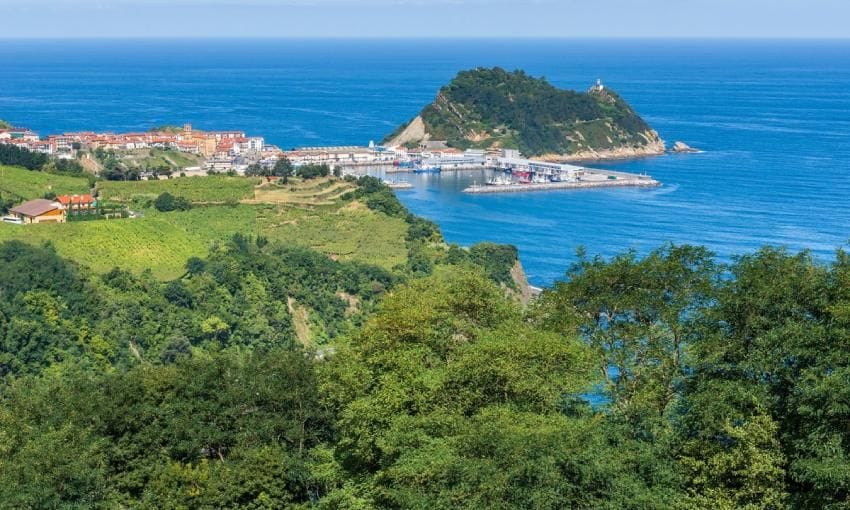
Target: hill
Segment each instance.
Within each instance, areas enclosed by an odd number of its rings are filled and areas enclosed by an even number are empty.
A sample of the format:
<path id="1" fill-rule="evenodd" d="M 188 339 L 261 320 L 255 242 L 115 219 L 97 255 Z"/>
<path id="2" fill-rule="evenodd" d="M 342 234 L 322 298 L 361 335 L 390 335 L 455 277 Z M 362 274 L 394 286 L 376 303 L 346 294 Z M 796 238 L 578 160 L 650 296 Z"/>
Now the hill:
<path id="1" fill-rule="evenodd" d="M 5 197 L 15 202 L 43 197 L 46 193 L 63 194 L 77 194 L 88 193 L 91 187 L 88 179 L 84 176 L 76 177 L 29 170 L 24 168 L 0 165 L 0 198 Z"/>
<path id="2" fill-rule="evenodd" d="M 337 260 L 367 263 L 390 269 L 406 262 L 408 254 L 405 242 L 408 226 L 403 218 L 379 213 L 354 200 L 343 200 L 341 194 L 356 188 L 353 184 L 333 179 L 325 179 L 296 183 L 283 187 L 267 185 L 253 189 L 259 180 L 255 178 L 213 176 L 135 182 L 99 181 L 97 189 L 102 199 L 128 202 L 141 216 L 134 219 L 77 222 L 25 226 L 0 224 L 0 240 L 20 240 L 33 244 L 52 243 L 60 254 L 103 274 L 118 266 L 138 274 L 150 269 L 155 277 L 166 280 L 178 277 L 185 271 L 186 260 L 191 257 L 205 257 L 213 245 L 222 243 L 238 233 L 260 235 L 270 240 L 312 248 Z M 58 176 L 12 168 L 17 178 L 14 189 L 29 196 L 41 196 L 42 180 Z M 193 202 L 192 210 L 162 213 L 149 206 L 151 201 L 165 191 Z M 72 187 L 64 186 L 62 191 L 71 192 Z"/>
<path id="3" fill-rule="evenodd" d="M 657 154 L 664 151 L 664 143 L 653 129 L 615 92 L 599 84 L 584 92 L 557 89 L 543 78 L 535 78 L 522 71 L 509 72 L 500 68 L 479 68 L 458 74 L 417 117 L 384 140 L 388 145 L 414 145 L 424 141 L 446 141 L 449 146 L 459 148 L 504 148 L 519 149 L 525 156 L 552 159 L 589 159 Z"/>

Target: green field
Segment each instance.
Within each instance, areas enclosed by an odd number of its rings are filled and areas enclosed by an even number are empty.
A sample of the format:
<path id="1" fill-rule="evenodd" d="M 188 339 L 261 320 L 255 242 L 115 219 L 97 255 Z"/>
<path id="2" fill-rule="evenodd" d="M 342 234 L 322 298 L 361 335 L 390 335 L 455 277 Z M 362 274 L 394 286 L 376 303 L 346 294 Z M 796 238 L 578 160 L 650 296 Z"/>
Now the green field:
<path id="1" fill-rule="evenodd" d="M 131 202 L 135 200 L 147 200 L 155 198 L 162 193 L 167 192 L 175 196 L 183 197 L 194 203 L 218 204 L 233 203 L 252 198 L 254 194 L 254 188 L 261 180 L 256 178 L 217 176 L 207 177 L 178 177 L 169 179 L 141 181 L 102 181 L 98 183 L 97 188 L 101 198 L 121 202 Z"/>
<path id="2" fill-rule="evenodd" d="M 294 207 L 259 207 L 256 222 L 258 232 L 272 240 L 308 246 L 339 260 L 354 260 L 379 266 L 389 269 L 406 262 L 408 253 L 405 241 L 408 225 L 404 220 L 373 212 L 360 203 L 353 203 L 342 207 L 338 205 L 321 207 L 311 210 L 305 210 Z"/>
<path id="3" fill-rule="evenodd" d="M 81 194 L 90 192 L 89 181 L 84 177 L 76 177 L 52 174 L 36 171 L 32 171 L 18 167 L 0 166 L 0 195 L 8 195 L 21 200 L 28 200 L 42 197 L 49 192 L 57 194 Z"/>
<path id="4" fill-rule="evenodd" d="M 408 226 L 403 220 L 371 211 L 361 204 L 336 201 L 329 205 L 309 206 L 280 203 L 197 207 L 185 212 L 160 213 L 154 210 L 144 210 L 141 218 L 23 226 L 0 224 L 0 241 L 14 239 L 37 244 L 50 241 L 60 254 L 102 273 L 118 267 L 139 273 L 149 268 L 156 277 L 164 280 L 176 278 L 183 274 L 186 260 L 193 256 L 205 257 L 213 243 L 226 240 L 236 233 L 267 236 L 270 240 L 311 247 L 338 260 L 350 260 L 379 265 L 388 269 L 407 260 L 407 250 L 404 239 Z M 190 182 L 205 184 L 205 178 L 192 178 Z M 300 199 L 305 194 L 302 190 L 292 193 Z M 280 190 L 281 195 L 291 193 Z M 165 183 L 171 181 L 151 181 Z"/>

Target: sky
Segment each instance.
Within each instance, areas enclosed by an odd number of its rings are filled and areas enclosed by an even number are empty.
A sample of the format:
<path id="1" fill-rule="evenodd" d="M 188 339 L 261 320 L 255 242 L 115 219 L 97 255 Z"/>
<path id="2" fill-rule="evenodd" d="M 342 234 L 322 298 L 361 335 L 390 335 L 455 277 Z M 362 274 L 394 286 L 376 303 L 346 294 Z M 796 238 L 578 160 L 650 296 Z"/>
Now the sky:
<path id="1" fill-rule="evenodd" d="M 0 0 L 0 38 L 229 37 L 371 37 L 429 37 L 452 38 L 462 37 L 659 38 L 850 38 L 850 0 Z"/>

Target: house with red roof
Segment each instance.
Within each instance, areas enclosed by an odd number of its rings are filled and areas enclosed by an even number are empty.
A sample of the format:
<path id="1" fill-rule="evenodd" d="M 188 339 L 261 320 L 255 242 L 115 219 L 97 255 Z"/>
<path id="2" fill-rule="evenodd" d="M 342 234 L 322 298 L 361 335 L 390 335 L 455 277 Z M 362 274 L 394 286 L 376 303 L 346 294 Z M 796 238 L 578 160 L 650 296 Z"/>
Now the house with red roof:
<path id="1" fill-rule="evenodd" d="M 82 195 L 62 195 L 57 197 L 56 200 L 63 208 L 66 212 L 71 214 L 92 213 L 96 211 L 97 203 L 95 198 L 89 194 Z"/>

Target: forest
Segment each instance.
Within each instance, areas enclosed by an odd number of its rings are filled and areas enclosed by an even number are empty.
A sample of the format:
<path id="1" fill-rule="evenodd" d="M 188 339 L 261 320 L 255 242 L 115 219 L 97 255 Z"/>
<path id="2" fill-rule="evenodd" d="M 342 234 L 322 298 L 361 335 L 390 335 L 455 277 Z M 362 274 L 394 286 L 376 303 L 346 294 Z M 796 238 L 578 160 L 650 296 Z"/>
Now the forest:
<path id="1" fill-rule="evenodd" d="M 311 250 L 238 235 L 203 258 L 188 259 L 184 276 L 166 282 L 116 269 L 100 276 L 58 256 L 52 248 L 9 241 L 0 246 L 0 508 L 267 508 L 370 509 L 374 508 L 845 509 L 850 507 L 850 255 L 840 249 L 830 264 L 808 255 L 768 247 L 723 263 L 703 247 L 667 245 L 645 255 L 628 252 L 609 259 L 581 255 L 561 280 L 525 307 L 470 255 L 439 261 L 420 274 L 395 274 L 372 266 L 334 261 Z M 330 347 L 302 346 L 294 332 L 289 299 L 310 304 L 338 340 Z M 487 261 L 511 256 L 497 251 Z"/>

